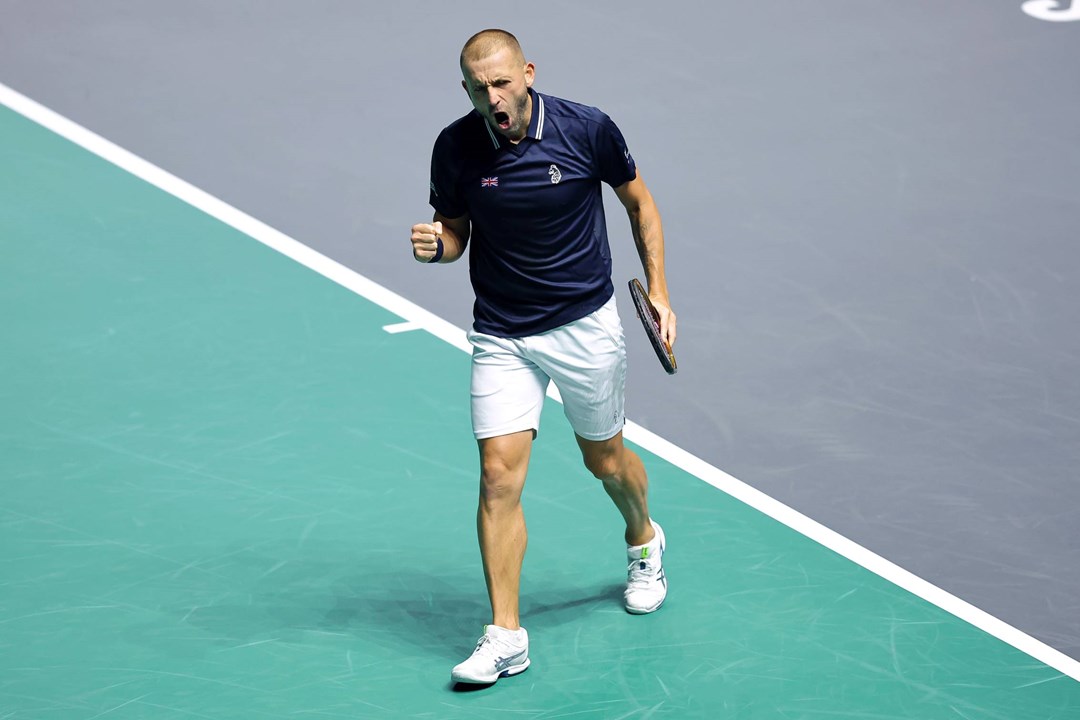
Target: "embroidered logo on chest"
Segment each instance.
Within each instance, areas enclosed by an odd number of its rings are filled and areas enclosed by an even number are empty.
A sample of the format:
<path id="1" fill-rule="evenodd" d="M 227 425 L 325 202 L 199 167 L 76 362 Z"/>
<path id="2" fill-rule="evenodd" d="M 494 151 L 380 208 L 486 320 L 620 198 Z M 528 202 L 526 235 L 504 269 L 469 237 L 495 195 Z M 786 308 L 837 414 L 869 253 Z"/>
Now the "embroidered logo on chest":
<path id="1" fill-rule="evenodd" d="M 552 184 L 557 184 L 561 181 L 562 177 L 562 173 L 555 164 L 552 164 L 548 171 Z"/>
<path id="2" fill-rule="evenodd" d="M 497 175 L 496 177 L 485 177 L 481 178 L 481 187 L 487 188 L 488 187 L 498 187 L 499 183 Z"/>

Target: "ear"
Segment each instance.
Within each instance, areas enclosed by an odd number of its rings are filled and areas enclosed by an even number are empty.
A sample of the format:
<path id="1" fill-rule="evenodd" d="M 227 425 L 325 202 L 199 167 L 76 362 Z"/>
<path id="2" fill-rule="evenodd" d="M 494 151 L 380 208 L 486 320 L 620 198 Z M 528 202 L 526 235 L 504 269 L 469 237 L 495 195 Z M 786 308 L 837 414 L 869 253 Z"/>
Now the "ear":
<path id="1" fill-rule="evenodd" d="M 524 71 L 526 86 L 529 89 L 533 83 L 535 75 L 535 68 L 532 62 L 528 62 L 525 66 Z"/>

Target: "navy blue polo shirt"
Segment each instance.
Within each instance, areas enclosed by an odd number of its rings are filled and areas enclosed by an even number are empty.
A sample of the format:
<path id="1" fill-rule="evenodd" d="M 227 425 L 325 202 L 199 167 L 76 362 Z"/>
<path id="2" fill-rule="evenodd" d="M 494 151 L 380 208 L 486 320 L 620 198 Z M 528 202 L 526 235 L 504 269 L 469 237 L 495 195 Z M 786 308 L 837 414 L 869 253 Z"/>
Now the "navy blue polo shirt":
<path id="1" fill-rule="evenodd" d="M 600 182 L 619 187 L 637 176 L 635 163 L 617 126 L 599 109 L 531 91 L 532 116 L 526 137 L 515 145 L 494 130 L 475 110 L 444 129 L 436 141 L 432 155 L 430 204 L 439 214 L 452 219 L 468 215 L 471 221 L 470 276 L 475 293 L 474 328 L 479 332 L 504 337 L 520 337 L 538 334 L 580 319 L 603 305 L 612 295 L 611 262 Z"/>

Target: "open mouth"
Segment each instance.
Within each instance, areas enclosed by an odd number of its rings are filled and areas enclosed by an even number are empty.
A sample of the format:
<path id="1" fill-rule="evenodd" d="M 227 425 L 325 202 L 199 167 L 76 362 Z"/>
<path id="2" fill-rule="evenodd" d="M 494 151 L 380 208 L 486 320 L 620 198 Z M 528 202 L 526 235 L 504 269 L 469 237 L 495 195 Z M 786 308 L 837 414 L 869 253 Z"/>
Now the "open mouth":
<path id="1" fill-rule="evenodd" d="M 510 117 L 507 112 L 500 111 L 493 113 L 493 118 L 498 127 L 504 130 L 509 129 L 510 125 Z"/>

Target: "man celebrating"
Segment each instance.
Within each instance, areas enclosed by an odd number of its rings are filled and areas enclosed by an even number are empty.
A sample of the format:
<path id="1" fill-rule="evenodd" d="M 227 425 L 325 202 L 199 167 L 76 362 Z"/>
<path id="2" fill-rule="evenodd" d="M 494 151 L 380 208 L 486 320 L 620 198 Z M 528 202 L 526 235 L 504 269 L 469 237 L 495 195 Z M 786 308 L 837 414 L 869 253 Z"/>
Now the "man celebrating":
<path id="1" fill-rule="evenodd" d="M 601 182 L 611 185 L 626 210 L 665 340 L 675 343 L 677 318 L 670 308 L 664 268 L 664 243 L 659 213 L 617 126 L 600 110 L 533 91 L 535 67 L 525 59 L 516 37 L 503 30 L 482 30 L 467 41 L 460 55 L 463 84 L 475 109 L 442 131 L 433 149 L 430 195 L 434 221 L 412 226 L 411 241 L 415 259 L 424 263 L 446 263 L 458 260 L 470 244 L 470 277 L 475 292 L 471 392 L 473 430 L 479 446 L 481 469 L 477 530 L 493 618 L 470 657 L 451 670 L 454 682 L 488 684 L 529 667 L 528 634 L 519 623 L 519 583 L 527 536 L 520 499 L 548 382 L 555 381 L 588 471 L 598 478 L 625 520 L 628 564 L 625 610 L 637 614 L 654 612 L 664 601 L 668 589 L 662 565 L 665 533 L 650 517 L 647 502 L 648 479 L 640 458 L 623 443 L 626 350 L 614 295 Z"/>

